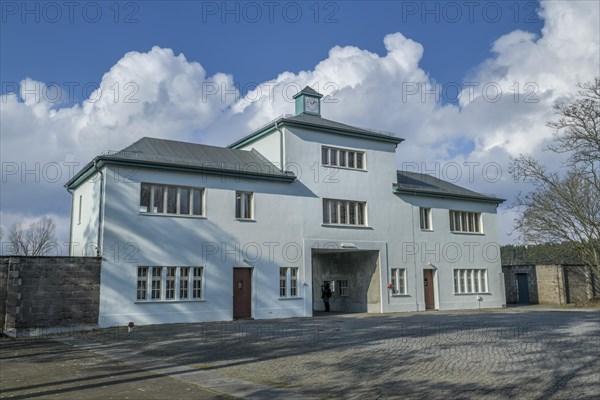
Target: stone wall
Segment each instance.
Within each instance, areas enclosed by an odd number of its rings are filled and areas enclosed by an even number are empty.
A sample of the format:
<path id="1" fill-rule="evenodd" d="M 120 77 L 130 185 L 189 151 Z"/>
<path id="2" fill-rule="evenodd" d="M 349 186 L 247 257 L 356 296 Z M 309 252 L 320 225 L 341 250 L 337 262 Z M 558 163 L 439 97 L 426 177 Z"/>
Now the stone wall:
<path id="1" fill-rule="evenodd" d="M 517 274 L 527 274 L 530 303 L 561 304 L 580 302 L 600 295 L 600 280 L 590 267 L 578 265 L 511 265 L 502 267 L 505 278 L 506 299 L 507 303 L 519 303 L 518 295 Z"/>
<path id="2" fill-rule="evenodd" d="M 593 269 L 588 267 L 569 266 L 564 268 L 564 272 L 566 289 L 566 295 L 568 302 L 575 303 L 583 301 L 591 297 L 600 297 L 600 278 L 597 273 L 595 273 Z"/>
<path id="3" fill-rule="evenodd" d="M 547 304 L 565 304 L 566 302 L 564 277 L 563 270 L 563 266 L 557 265 L 535 265 L 536 270 L 538 291 L 538 303 Z"/>
<path id="4" fill-rule="evenodd" d="M 20 256 L 1 256 L 0 261 L 0 326 L 3 330 L 39 327 L 73 326 L 98 323 L 101 258 L 87 257 L 42 257 Z"/>

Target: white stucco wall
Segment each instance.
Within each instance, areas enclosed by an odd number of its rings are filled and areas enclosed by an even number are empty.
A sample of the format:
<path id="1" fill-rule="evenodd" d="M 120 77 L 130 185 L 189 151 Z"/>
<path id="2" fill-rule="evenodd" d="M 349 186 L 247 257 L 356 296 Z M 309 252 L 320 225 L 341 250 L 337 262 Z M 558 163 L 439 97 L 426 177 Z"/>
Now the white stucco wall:
<path id="1" fill-rule="evenodd" d="M 281 137 L 283 133 L 283 128 L 280 131 L 276 130 L 263 137 L 258 141 L 249 144 L 239 149 L 251 151 L 253 149 L 257 150 L 262 155 L 272 163 L 280 168 L 285 164 L 283 158 L 283 150 Z"/>
<path id="2" fill-rule="evenodd" d="M 100 197 L 102 181 L 101 174 L 97 172 L 71 193 L 73 197 L 71 215 L 71 233 L 69 254 L 72 256 L 96 256 L 98 244 L 99 215 L 100 209 Z M 80 206 L 80 197 L 81 199 L 81 209 Z M 81 212 L 81 218 L 78 217 Z"/>
<path id="3" fill-rule="evenodd" d="M 301 208 L 304 192 L 299 182 L 290 184 L 260 181 L 246 181 L 235 178 L 155 171 L 140 169 L 135 174 L 136 182 L 108 181 L 106 196 L 105 225 L 105 254 L 102 272 L 102 288 L 100 304 L 100 323 L 105 326 L 130 321 L 141 323 L 228 320 L 232 319 L 232 279 L 234 266 L 247 265 L 253 267 L 253 317 L 268 318 L 309 315 L 310 305 L 305 298 L 279 300 L 279 266 L 302 266 L 301 238 L 299 230 L 289 229 L 290 210 Z M 135 302 L 136 271 L 138 266 L 204 266 L 204 301 L 184 301 L 177 303 Z M 205 217 L 146 215 L 139 213 L 140 182 L 198 187 L 205 187 Z M 254 222 L 235 220 L 235 190 L 254 191 Z"/>

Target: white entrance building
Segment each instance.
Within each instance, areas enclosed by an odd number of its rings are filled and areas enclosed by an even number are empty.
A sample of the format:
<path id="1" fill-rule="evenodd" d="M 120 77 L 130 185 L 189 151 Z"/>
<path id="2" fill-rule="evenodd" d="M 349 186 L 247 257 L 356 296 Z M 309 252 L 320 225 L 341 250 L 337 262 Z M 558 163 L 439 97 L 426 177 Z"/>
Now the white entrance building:
<path id="1" fill-rule="evenodd" d="M 273 318 L 307 316 L 324 309 L 321 299 L 321 285 L 330 281 L 334 294 L 330 302 L 332 311 L 378 313 L 408 311 L 503 307 L 505 301 L 497 235 L 496 206 L 504 200 L 474 192 L 430 176 L 396 169 L 396 147 L 404 140 L 387 134 L 338 123 L 321 117 L 321 95 L 308 87 L 296 95 L 296 115 L 280 117 L 225 148 L 144 137 L 121 151 L 96 157 L 65 185 L 72 195 L 71 255 L 98 255 L 102 257 L 99 325 L 108 326 L 133 321 L 137 324 L 230 320 L 236 318 Z"/>

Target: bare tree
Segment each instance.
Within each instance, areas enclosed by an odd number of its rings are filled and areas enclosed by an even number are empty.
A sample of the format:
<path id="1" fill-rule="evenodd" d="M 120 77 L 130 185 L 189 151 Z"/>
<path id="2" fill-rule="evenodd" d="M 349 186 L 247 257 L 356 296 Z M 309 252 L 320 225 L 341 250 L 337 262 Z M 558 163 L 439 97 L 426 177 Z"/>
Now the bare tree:
<path id="1" fill-rule="evenodd" d="M 556 153 L 566 153 L 568 157 L 564 165 L 566 172 L 550 171 L 538 161 L 531 157 L 522 155 L 513 161 L 510 174 L 532 184 L 534 189 L 528 194 L 519 194 L 514 204 L 519 213 L 515 226 L 527 243 L 549 243 L 571 242 L 575 245 L 585 263 L 600 272 L 600 78 L 596 77 L 594 81 L 578 85 L 580 89 L 576 97 L 569 102 L 558 102 L 553 106 L 560 118 L 556 121 L 550 122 L 546 126 L 556 129 L 555 142 L 547 148 Z"/>
<path id="2" fill-rule="evenodd" d="M 22 223 L 16 223 L 11 226 L 9 233 L 9 239 L 12 246 L 12 253 L 15 255 L 21 255 L 38 256 L 47 255 L 56 245 L 57 240 L 55 234 L 56 226 L 54 220 L 49 217 L 43 217 L 39 220 L 31 223 L 27 229 L 23 229 Z"/>

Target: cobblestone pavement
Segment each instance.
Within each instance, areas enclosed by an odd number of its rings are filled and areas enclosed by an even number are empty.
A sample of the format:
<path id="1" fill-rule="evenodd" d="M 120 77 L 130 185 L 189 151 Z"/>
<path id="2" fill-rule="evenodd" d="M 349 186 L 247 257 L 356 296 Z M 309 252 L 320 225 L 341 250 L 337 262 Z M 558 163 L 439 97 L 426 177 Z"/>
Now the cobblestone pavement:
<path id="1" fill-rule="evenodd" d="M 600 397 L 600 312 L 596 310 L 541 310 L 524 308 L 493 311 L 435 312 L 380 315 L 355 314 L 321 315 L 314 318 L 136 327 L 136 332 L 128 334 L 122 327 L 72 337 L 74 343 L 101 343 L 103 348 L 110 348 L 170 362 L 205 371 L 214 371 L 222 375 L 318 398 L 370 399 L 409 398 L 445 399 L 450 398 L 471 399 L 595 399 Z"/>
<path id="2" fill-rule="evenodd" d="M 232 399 L 234 398 L 209 391 L 196 385 L 183 382 L 138 368 L 134 366 L 56 341 L 19 341 L 3 339 L 0 343 L 0 399 L 58 399 L 62 400 L 77 399 L 171 399 Z"/>

